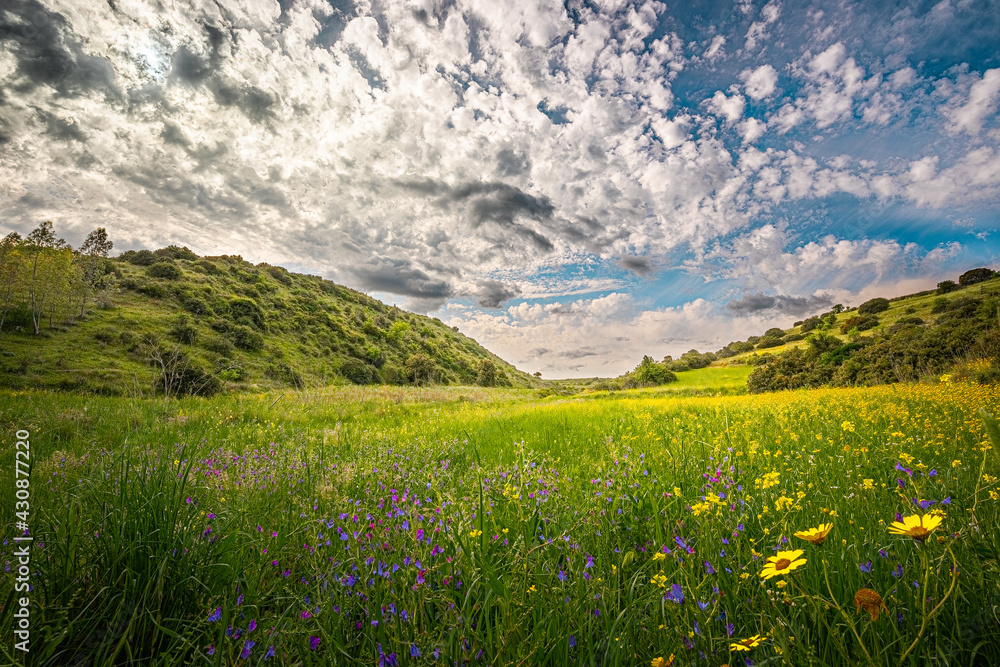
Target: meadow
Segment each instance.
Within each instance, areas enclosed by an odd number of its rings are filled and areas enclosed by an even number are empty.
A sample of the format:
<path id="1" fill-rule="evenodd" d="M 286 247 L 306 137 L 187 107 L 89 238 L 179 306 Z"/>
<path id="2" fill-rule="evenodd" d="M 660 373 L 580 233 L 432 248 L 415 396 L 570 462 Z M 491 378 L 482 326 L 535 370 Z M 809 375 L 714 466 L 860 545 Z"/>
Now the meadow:
<path id="1" fill-rule="evenodd" d="M 12 512 L 13 433 L 31 431 L 32 665 L 361 665 L 993 665 L 1000 664 L 1000 463 L 979 410 L 1000 411 L 1000 388 L 970 383 L 924 383 L 857 389 L 824 389 L 756 395 L 677 395 L 630 392 L 539 399 L 530 389 L 359 387 L 166 401 L 27 392 L 0 394 L 3 507 Z M 11 522 L 0 555 L 0 624 L 13 626 L 15 562 Z M 3 642 L 0 662 L 21 664 L 24 658 Z"/>

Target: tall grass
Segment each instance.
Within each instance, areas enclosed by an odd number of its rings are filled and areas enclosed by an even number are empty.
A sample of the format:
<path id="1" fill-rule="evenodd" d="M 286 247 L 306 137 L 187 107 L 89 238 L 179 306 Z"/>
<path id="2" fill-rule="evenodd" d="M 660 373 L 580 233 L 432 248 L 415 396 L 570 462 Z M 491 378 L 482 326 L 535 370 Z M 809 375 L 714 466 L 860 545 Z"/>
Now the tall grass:
<path id="1" fill-rule="evenodd" d="M 792 392 L 762 396 L 664 397 L 628 393 L 594 399 L 535 400 L 526 392 L 455 388 L 418 390 L 345 389 L 296 394 L 149 402 L 31 393 L 0 396 L 0 424 L 9 433 L 23 427 L 33 431 L 34 624 L 31 665 L 178 664 L 460 664 L 634 665 L 674 656 L 675 664 L 904 665 L 1000 665 L 1000 534 L 997 462 L 977 410 L 998 411 L 1000 389 L 967 384 Z M 942 510 L 943 521 L 924 542 L 888 532 L 893 520 Z M 767 557 L 800 548 L 805 565 L 770 580 L 761 579 Z M 814 546 L 792 534 L 828 522 L 834 526 L 823 545 Z M 854 603 L 859 589 L 875 591 L 882 600 L 877 619 Z M 0 623 L 12 622 L 11 593 L 5 598 Z M 10 484 L 10 465 L 4 465 L 0 484 Z M 7 643 L 3 661 L 20 660 Z"/>

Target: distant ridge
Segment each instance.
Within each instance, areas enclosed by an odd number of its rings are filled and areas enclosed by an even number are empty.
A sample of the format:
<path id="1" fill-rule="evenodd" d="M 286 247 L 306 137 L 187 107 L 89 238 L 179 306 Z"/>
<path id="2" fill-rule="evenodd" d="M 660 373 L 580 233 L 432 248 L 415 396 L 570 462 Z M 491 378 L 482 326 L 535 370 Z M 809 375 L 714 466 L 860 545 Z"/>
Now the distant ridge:
<path id="1" fill-rule="evenodd" d="M 873 385 L 929 378 L 971 379 L 983 382 L 1000 382 L 1000 279 L 995 271 L 985 267 L 965 271 L 957 281 L 943 280 L 936 289 L 892 298 L 873 298 L 853 308 L 837 304 L 827 311 L 799 321 L 787 330 L 776 326 L 742 341 L 733 341 L 714 352 L 687 351 L 676 360 L 669 356 L 658 362 L 647 356 L 633 371 L 600 386 L 613 389 L 652 384 L 644 378 L 663 377 L 668 383 L 672 373 L 712 366 L 747 365 L 754 367 L 746 384 L 750 393 L 807 387 Z"/>

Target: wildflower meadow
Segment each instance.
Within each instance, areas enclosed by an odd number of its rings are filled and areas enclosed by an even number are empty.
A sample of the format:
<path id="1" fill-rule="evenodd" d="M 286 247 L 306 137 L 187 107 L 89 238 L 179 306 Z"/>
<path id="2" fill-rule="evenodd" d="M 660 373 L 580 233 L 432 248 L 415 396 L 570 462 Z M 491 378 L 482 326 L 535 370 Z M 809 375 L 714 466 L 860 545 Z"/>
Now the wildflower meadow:
<path id="1" fill-rule="evenodd" d="M 528 390 L 361 388 L 164 402 L 30 393 L 0 396 L 0 418 L 7 432 L 26 428 L 33 433 L 32 665 L 780 665 L 1000 665 L 1000 456 L 989 431 L 1000 405 L 1000 388 L 968 383 L 942 383 L 724 396 L 679 396 L 636 393 L 540 399 Z M 13 627 L 15 548 L 9 528 L 0 555 L 0 617 L 5 628 Z M 13 451 L 3 451 L 3 488 L 10 488 Z M 0 663 L 22 662 L 5 640 Z"/>

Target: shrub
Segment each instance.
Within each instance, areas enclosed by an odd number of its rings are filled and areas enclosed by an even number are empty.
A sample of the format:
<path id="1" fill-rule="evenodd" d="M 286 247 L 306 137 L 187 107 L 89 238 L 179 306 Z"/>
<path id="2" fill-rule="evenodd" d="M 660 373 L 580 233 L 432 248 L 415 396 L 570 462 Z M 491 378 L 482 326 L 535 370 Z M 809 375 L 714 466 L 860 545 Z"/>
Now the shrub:
<path id="1" fill-rule="evenodd" d="M 645 355 L 639 365 L 628 376 L 640 385 L 653 386 L 663 385 L 676 380 L 676 375 L 663 364 L 656 363 L 652 358 L 647 355 Z"/>
<path id="2" fill-rule="evenodd" d="M 977 268 L 964 272 L 959 278 L 959 284 L 963 286 L 975 284 L 992 278 L 996 275 L 995 272 L 987 268 Z"/>
<path id="3" fill-rule="evenodd" d="M 285 383 L 297 389 L 304 388 L 304 381 L 300 374 L 292 367 L 286 363 L 281 362 L 275 365 L 269 365 L 265 373 L 268 377 Z"/>
<path id="4" fill-rule="evenodd" d="M 845 320 L 840 327 L 840 333 L 845 334 L 852 330 L 862 331 L 869 330 L 875 327 L 879 324 L 879 319 L 873 315 L 856 315 Z"/>
<path id="5" fill-rule="evenodd" d="M 156 283 L 145 283 L 137 283 L 134 289 L 143 294 L 152 298 L 166 298 L 168 295 L 168 290 L 161 285 Z"/>
<path id="6" fill-rule="evenodd" d="M 211 335 L 208 339 L 204 341 L 203 346 L 205 349 L 218 354 L 224 357 L 231 355 L 234 350 L 234 345 L 228 340 L 220 336 Z"/>
<path id="7" fill-rule="evenodd" d="M 146 270 L 146 274 L 151 277 L 170 280 L 176 280 L 182 277 L 183 273 L 171 260 L 161 260 L 152 265 Z"/>
<path id="8" fill-rule="evenodd" d="M 264 345 L 264 339 L 261 334 L 243 325 L 235 325 L 231 332 L 231 340 L 235 346 L 248 351 L 257 351 L 263 349 Z"/>
<path id="9" fill-rule="evenodd" d="M 181 306 L 187 311 L 195 315 L 207 316 L 212 314 L 212 310 L 205 301 L 198 297 L 188 295 L 180 296 Z"/>
<path id="10" fill-rule="evenodd" d="M 490 359 L 484 359 L 479 362 L 476 384 L 486 387 L 494 386 L 496 382 L 497 369 L 495 363 Z"/>
<path id="11" fill-rule="evenodd" d="M 265 269 L 269 275 L 279 282 L 287 286 L 292 283 L 292 279 L 288 271 L 282 267 L 267 265 L 269 264 L 264 264 L 258 265 Z"/>
<path id="12" fill-rule="evenodd" d="M 880 297 L 874 298 L 863 303 L 858 307 L 857 312 L 860 315 L 873 315 L 885 311 L 889 308 L 890 304 L 889 300 L 885 298 Z"/>
<path id="13" fill-rule="evenodd" d="M 432 378 L 436 368 L 435 364 L 433 359 L 427 355 L 422 353 L 417 353 L 408 357 L 405 363 L 409 380 L 416 385 L 428 383 Z"/>
<path id="14" fill-rule="evenodd" d="M 157 250 L 153 253 L 158 257 L 162 257 L 171 259 L 198 260 L 199 256 L 185 246 L 181 247 L 175 245 L 171 245 Z"/>
<path id="15" fill-rule="evenodd" d="M 958 284 L 951 280 L 945 280 L 937 284 L 936 294 L 944 294 L 952 292 L 959 288 Z"/>
<path id="16" fill-rule="evenodd" d="M 355 384 L 364 385 L 376 383 L 377 379 L 375 369 L 370 365 L 357 358 L 350 358 L 341 363 L 340 370 L 340 374 Z"/>
<path id="17" fill-rule="evenodd" d="M 118 259 L 134 265 L 143 266 L 147 266 L 151 265 L 157 261 L 156 255 L 152 252 L 148 250 L 141 250 L 137 251 L 127 251 L 121 254 Z"/>
<path id="18" fill-rule="evenodd" d="M 801 332 L 806 333 L 810 332 L 814 330 L 820 325 L 821 321 L 820 317 L 816 316 L 812 316 L 801 322 Z"/>
<path id="19" fill-rule="evenodd" d="M 168 332 L 168 336 L 178 342 L 189 345 L 193 345 L 196 341 L 198 332 L 196 328 L 190 324 L 189 320 L 186 315 L 181 315 L 174 326 Z"/>
<path id="20" fill-rule="evenodd" d="M 264 314 L 260 307 L 255 302 L 248 299 L 232 299 L 229 303 L 229 310 L 233 320 L 238 323 L 250 325 L 259 330 L 265 330 L 265 319 Z"/>

